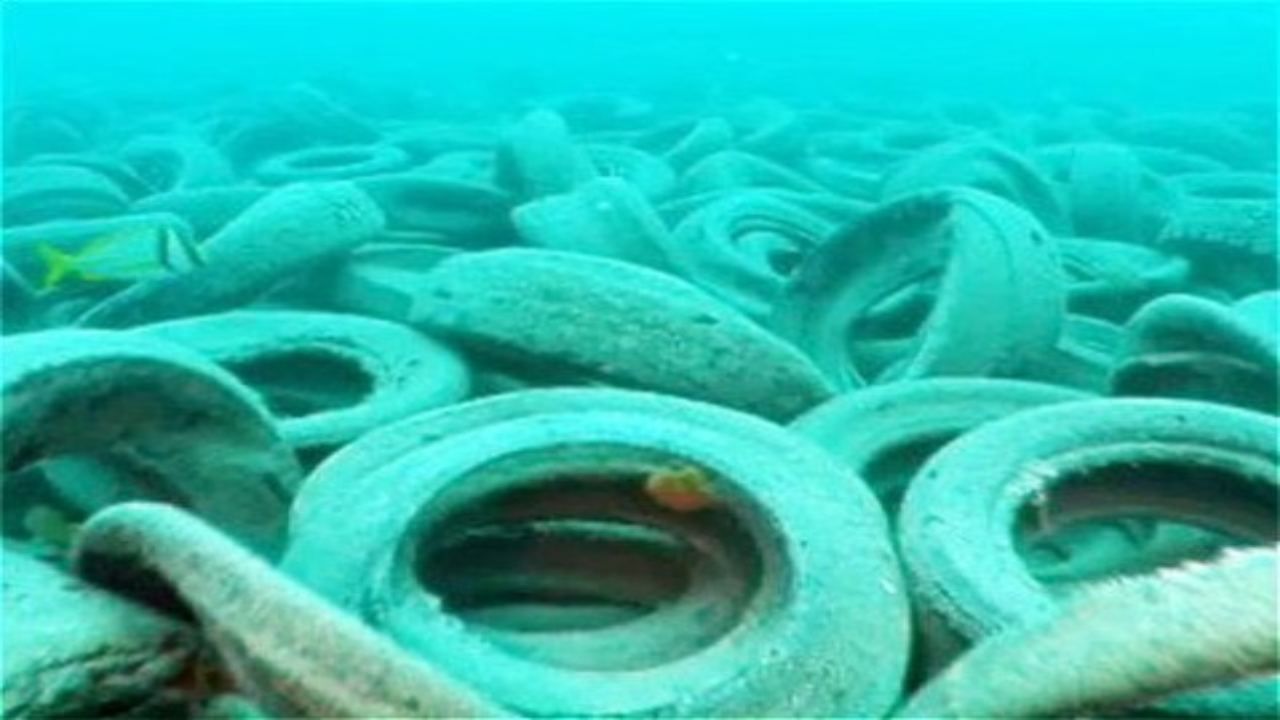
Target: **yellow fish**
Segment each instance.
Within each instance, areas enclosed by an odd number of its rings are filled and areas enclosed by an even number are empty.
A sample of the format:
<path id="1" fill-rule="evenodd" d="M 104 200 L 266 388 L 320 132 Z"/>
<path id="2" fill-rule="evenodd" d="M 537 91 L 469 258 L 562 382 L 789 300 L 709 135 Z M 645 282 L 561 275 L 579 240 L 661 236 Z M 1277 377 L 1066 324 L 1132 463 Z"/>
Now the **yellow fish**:
<path id="1" fill-rule="evenodd" d="M 69 252 L 48 243 L 41 243 L 37 248 L 38 255 L 45 268 L 40 290 L 47 292 L 63 288 L 71 281 L 90 283 L 113 282 L 132 282 L 162 275 L 186 272 L 205 263 L 198 245 L 169 226 L 145 225 L 121 229 L 92 240 L 76 251 Z"/>
<path id="2" fill-rule="evenodd" d="M 644 488 L 647 495 L 656 503 L 664 508 L 683 513 L 699 511 L 714 506 L 718 502 L 711 479 L 705 471 L 692 465 L 655 471 L 646 478 Z"/>

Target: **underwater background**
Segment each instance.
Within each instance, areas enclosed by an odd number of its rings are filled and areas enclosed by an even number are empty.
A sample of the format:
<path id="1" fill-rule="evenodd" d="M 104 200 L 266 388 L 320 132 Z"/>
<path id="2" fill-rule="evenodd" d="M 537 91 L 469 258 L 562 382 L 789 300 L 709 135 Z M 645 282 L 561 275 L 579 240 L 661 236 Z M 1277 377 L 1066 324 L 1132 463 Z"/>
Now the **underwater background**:
<path id="1" fill-rule="evenodd" d="M 1277 3 L 1270 2 L 53 2 L 1 1 L 0 522 L 3 716 L 14 718 L 571 717 L 1280 717 L 1280 243 L 1277 239 Z"/>
<path id="2" fill-rule="evenodd" d="M 142 92 L 156 101 L 303 79 L 393 86 L 399 93 L 501 103 L 517 98 L 567 92 L 639 92 L 652 99 L 705 100 L 751 92 L 815 100 L 853 94 L 894 99 L 955 98 L 1025 105 L 1053 101 L 1116 103 L 1141 108 L 1194 108 L 1270 99 L 1275 93 L 1276 9 L 1268 2 L 487 2 L 298 3 L 288 2 L 48 2 L 14 0 L 5 9 L 5 90 L 9 99 L 59 88 Z"/>

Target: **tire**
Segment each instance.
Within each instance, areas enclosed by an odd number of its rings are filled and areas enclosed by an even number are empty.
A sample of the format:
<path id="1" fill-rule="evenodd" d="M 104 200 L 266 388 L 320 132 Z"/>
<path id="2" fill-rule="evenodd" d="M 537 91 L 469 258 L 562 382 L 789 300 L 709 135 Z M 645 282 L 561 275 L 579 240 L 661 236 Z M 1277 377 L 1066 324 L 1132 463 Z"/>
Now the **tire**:
<path id="1" fill-rule="evenodd" d="M 514 713 L 545 716 L 590 715 L 703 716 L 883 715 L 898 698 L 908 648 L 906 608 L 883 515 L 859 479 L 816 448 L 769 423 L 714 406 L 667 397 L 614 390 L 558 390 L 514 393 L 424 414 L 371 434 L 341 451 L 314 472 L 295 509 L 285 571 L 450 674 L 484 689 L 493 701 Z M 450 614 L 440 596 L 423 592 L 414 568 L 426 552 L 421 541 L 480 522 L 545 518 L 550 513 L 582 520 L 627 520 L 676 530 L 674 537 L 692 539 L 705 532 L 736 549 L 735 578 L 753 588 L 738 605 L 734 626 L 689 654 L 618 672 L 553 665 L 506 651 Z M 703 468 L 716 504 L 702 511 L 681 513 L 659 504 L 636 484 L 671 462 Z"/>

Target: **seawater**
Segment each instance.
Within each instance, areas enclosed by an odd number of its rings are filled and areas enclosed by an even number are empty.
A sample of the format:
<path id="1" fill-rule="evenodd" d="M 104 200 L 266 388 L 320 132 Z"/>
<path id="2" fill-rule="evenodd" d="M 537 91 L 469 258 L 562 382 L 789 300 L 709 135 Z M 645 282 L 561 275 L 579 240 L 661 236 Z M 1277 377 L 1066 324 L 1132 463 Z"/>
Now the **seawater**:
<path id="1" fill-rule="evenodd" d="M 506 103 L 562 92 L 634 92 L 654 101 L 715 102 L 752 94 L 830 102 L 843 97 L 881 97 L 903 104 L 947 97 L 1024 105 L 1055 101 L 1114 103 L 1136 109 L 1213 107 L 1272 98 L 1275 91 L 1276 9 L 1266 2 L 907 2 L 519 2 L 276 3 L 262 2 L 38 2 L 15 0 L 5 10 L 6 93 L 11 100 L 58 89 L 141 92 L 155 102 L 303 79 L 386 88 L 388 95 L 437 95 L 456 101 Z"/>

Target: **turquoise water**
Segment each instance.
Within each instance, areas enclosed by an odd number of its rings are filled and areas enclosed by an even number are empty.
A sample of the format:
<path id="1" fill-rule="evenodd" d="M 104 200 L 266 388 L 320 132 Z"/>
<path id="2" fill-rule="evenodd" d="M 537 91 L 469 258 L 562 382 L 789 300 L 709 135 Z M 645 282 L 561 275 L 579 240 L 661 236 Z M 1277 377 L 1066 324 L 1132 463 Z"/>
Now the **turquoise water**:
<path id="1" fill-rule="evenodd" d="M 1277 239 L 1277 4 L 1260 2 L 324 2 L 44 2 L 3 1 L 0 344 L 3 716 L 15 718 L 572 717 L 1277 717 L 1280 254 Z"/>
<path id="2" fill-rule="evenodd" d="M 183 95 L 208 85 L 241 86 L 309 78 L 387 83 L 400 89 L 500 101 L 525 94 L 592 91 L 642 91 L 705 98 L 716 93 L 750 92 L 805 97 L 868 93 L 896 98 L 948 96 L 1030 104 L 1048 99 L 1129 104 L 1138 107 L 1195 106 L 1272 98 L 1276 84 L 1276 10 L 1272 3 L 1197 2 L 857 3 L 824 2 L 298 3 L 236 2 L 113 3 L 17 2 L 5 6 L 6 92 L 40 91 L 50 86 L 148 88 L 154 96 Z"/>

